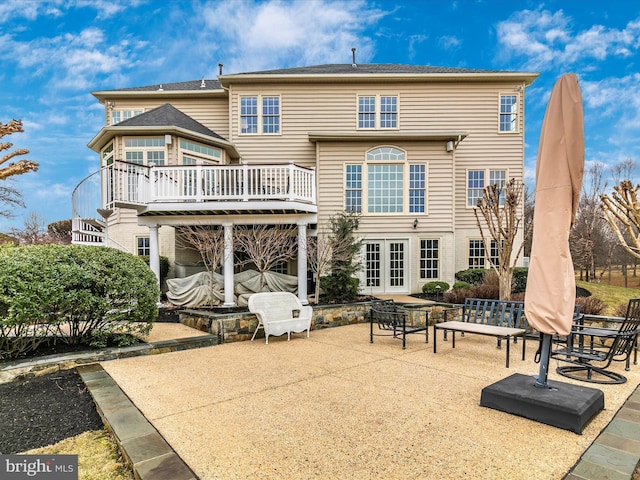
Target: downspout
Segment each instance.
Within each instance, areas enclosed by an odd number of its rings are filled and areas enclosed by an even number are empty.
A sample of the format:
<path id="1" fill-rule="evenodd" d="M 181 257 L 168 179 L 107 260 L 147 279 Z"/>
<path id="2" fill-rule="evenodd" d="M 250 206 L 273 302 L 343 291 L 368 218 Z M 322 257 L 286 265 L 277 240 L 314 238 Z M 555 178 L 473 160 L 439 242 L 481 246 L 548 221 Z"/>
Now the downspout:
<path id="1" fill-rule="evenodd" d="M 452 269 L 454 284 L 455 282 L 456 262 L 457 258 L 456 254 L 457 246 L 456 223 L 457 200 L 456 183 L 457 174 L 455 161 L 457 146 L 461 140 L 459 135 L 458 141 L 455 144 L 453 151 L 451 152 L 452 172 L 451 180 L 452 184 L 453 201 L 452 212 L 452 222 L 451 227 L 452 233 L 453 255 L 452 254 L 453 265 L 451 265 Z"/>

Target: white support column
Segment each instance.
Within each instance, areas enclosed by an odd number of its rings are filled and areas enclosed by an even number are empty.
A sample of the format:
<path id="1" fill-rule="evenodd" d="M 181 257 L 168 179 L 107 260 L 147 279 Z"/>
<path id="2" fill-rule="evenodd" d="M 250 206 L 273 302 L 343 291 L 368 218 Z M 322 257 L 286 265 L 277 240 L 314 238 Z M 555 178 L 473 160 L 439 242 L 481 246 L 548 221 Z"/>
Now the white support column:
<path id="1" fill-rule="evenodd" d="M 298 285 L 298 297 L 302 304 L 305 305 L 309 304 L 307 297 L 307 223 L 298 223 L 298 256 L 297 263 Z"/>
<path id="2" fill-rule="evenodd" d="M 224 307 L 231 307 L 235 306 L 234 297 L 234 268 L 233 235 L 233 223 L 223 223 L 224 231 L 224 253 L 223 262 L 224 284 Z"/>
<path id="3" fill-rule="evenodd" d="M 159 228 L 158 225 L 149 225 L 149 264 L 152 271 L 156 276 L 159 285 L 160 283 L 160 268 L 159 241 L 158 232 Z"/>

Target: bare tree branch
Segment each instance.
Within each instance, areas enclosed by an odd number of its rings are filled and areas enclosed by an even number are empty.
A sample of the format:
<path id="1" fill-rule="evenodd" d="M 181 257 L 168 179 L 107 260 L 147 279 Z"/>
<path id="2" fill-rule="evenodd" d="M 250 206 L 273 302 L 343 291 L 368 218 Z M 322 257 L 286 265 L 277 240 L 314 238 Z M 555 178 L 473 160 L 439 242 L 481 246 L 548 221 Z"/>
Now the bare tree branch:
<path id="1" fill-rule="evenodd" d="M 622 180 L 619 185 L 614 186 L 614 192 L 609 196 L 605 194 L 600 196 L 601 202 L 601 206 L 605 219 L 618 239 L 619 243 L 628 253 L 636 258 L 640 258 L 640 205 L 638 201 L 638 192 L 640 189 L 640 185 L 635 186 L 628 180 Z M 627 239 L 623 234 L 627 233 Z"/>
<path id="2" fill-rule="evenodd" d="M 192 226 L 182 226 L 176 228 L 177 238 L 184 246 L 190 247 L 200 253 L 206 269 L 209 274 L 209 285 L 210 295 L 209 302 L 212 306 L 216 297 L 214 294 L 214 273 L 220 268 L 222 260 L 224 256 L 224 231 L 215 227 L 194 225 Z"/>
<path id="3" fill-rule="evenodd" d="M 500 283 L 500 299 L 507 299 L 511 297 L 513 270 L 523 250 L 526 238 L 530 233 L 532 225 L 530 225 L 514 256 L 515 239 L 523 219 L 520 206 L 524 199 L 523 194 L 523 184 L 511 178 L 504 187 L 496 184 L 485 187 L 482 198 L 478 200 L 477 207 L 474 211 L 476 222 L 484 245 L 485 257 L 491 268 L 497 273 Z M 491 239 L 495 242 L 498 254 L 498 261 L 496 266 L 490 255 L 491 249 Z M 485 228 L 479 217 L 483 217 Z M 486 227 L 489 238 L 485 235 Z"/>
<path id="4" fill-rule="evenodd" d="M 247 255 L 248 259 L 247 263 L 252 262 L 260 273 L 260 280 L 261 288 L 264 287 L 264 273 L 274 268 L 278 263 L 287 261 L 295 257 L 297 253 L 297 230 L 293 227 L 278 228 L 265 225 L 254 225 L 256 226 L 238 227 L 235 231 L 235 242 L 239 249 Z"/>
<path id="5" fill-rule="evenodd" d="M 30 171 L 37 171 L 39 165 L 35 162 L 24 159 L 0 168 L 0 181 L 11 176 L 26 173 Z M 6 124 L 0 123 L 0 138 L 14 133 L 23 132 L 22 122 L 15 119 Z M 24 155 L 29 153 L 29 151 L 25 149 L 19 149 L 6 154 L 0 158 L 0 165 L 2 165 L 8 161 L 18 156 Z M 2 143 L 0 146 L 0 151 L 8 150 L 13 147 L 13 143 Z"/>

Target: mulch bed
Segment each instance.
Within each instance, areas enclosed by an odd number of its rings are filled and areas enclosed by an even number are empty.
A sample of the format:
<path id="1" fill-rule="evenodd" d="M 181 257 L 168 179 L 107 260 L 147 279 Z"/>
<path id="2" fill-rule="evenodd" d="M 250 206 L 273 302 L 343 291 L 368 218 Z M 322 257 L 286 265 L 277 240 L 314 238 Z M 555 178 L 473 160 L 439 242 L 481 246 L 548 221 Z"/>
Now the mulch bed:
<path id="1" fill-rule="evenodd" d="M 90 394 L 76 370 L 67 370 L 30 378 L 18 380 L 0 385 L 0 454 L 13 454 L 53 444 L 90 430 L 99 430 L 103 428 L 103 424 Z"/>
<path id="2" fill-rule="evenodd" d="M 76 436 L 87 431 L 103 429 L 104 425 L 96 410 L 96 405 L 78 373 L 73 369 L 34 377 L 15 380 L 9 383 L 0 384 L 0 454 L 13 454 L 53 444 L 70 437 Z M 44 355 L 70 353 L 92 350 L 88 345 L 68 345 L 60 341 L 53 343 L 44 343 L 35 351 L 29 353 L 29 359 Z M 168 309 L 165 311 L 161 310 L 156 321 L 169 323 L 178 322 L 177 310 Z"/>

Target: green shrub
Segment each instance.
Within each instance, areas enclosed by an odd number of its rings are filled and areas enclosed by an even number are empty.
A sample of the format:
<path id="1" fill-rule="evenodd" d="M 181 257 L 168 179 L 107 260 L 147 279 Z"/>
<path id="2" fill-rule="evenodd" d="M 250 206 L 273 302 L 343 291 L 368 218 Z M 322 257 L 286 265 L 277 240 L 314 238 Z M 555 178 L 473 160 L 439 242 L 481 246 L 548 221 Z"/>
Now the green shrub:
<path id="1" fill-rule="evenodd" d="M 351 301 L 357 297 L 359 290 L 359 279 L 351 276 L 344 272 L 336 272 L 334 274 L 320 277 L 320 286 L 324 295 L 326 295 L 329 302 L 347 302 Z"/>
<path id="2" fill-rule="evenodd" d="M 466 270 L 460 271 L 455 274 L 455 279 L 459 281 L 466 282 L 472 285 L 479 285 L 485 282 L 485 274 L 491 270 L 484 269 L 468 269 Z"/>
<path id="3" fill-rule="evenodd" d="M 0 248 L 0 336 L 4 341 L 0 345 L 0 357 L 14 357 L 36 348 L 38 340 L 48 336 L 54 336 L 65 342 L 73 344 L 86 343 L 101 344 L 112 334 L 147 334 L 157 314 L 157 302 L 159 298 L 159 290 L 155 276 L 141 258 L 118 250 L 101 247 L 54 245 L 35 245 L 31 246 Z M 11 333 L 19 336 L 7 342 Z"/>
<path id="4" fill-rule="evenodd" d="M 459 281 L 457 282 L 455 282 L 452 288 L 455 289 L 467 289 L 467 290 L 472 288 L 472 285 L 467 282 Z"/>
<path id="5" fill-rule="evenodd" d="M 520 293 L 525 292 L 526 288 L 528 272 L 528 268 L 524 267 L 517 267 L 513 269 L 512 293 Z"/>
<path id="6" fill-rule="evenodd" d="M 450 286 L 447 282 L 439 281 L 433 281 L 427 283 L 422 286 L 422 292 L 428 295 L 439 295 L 449 290 Z"/>
<path id="7" fill-rule="evenodd" d="M 161 284 L 165 281 L 170 268 L 170 263 L 168 257 L 162 256 L 159 257 L 160 269 L 160 282 Z M 150 264 L 150 256 L 141 256 L 141 257 L 149 267 Z"/>

